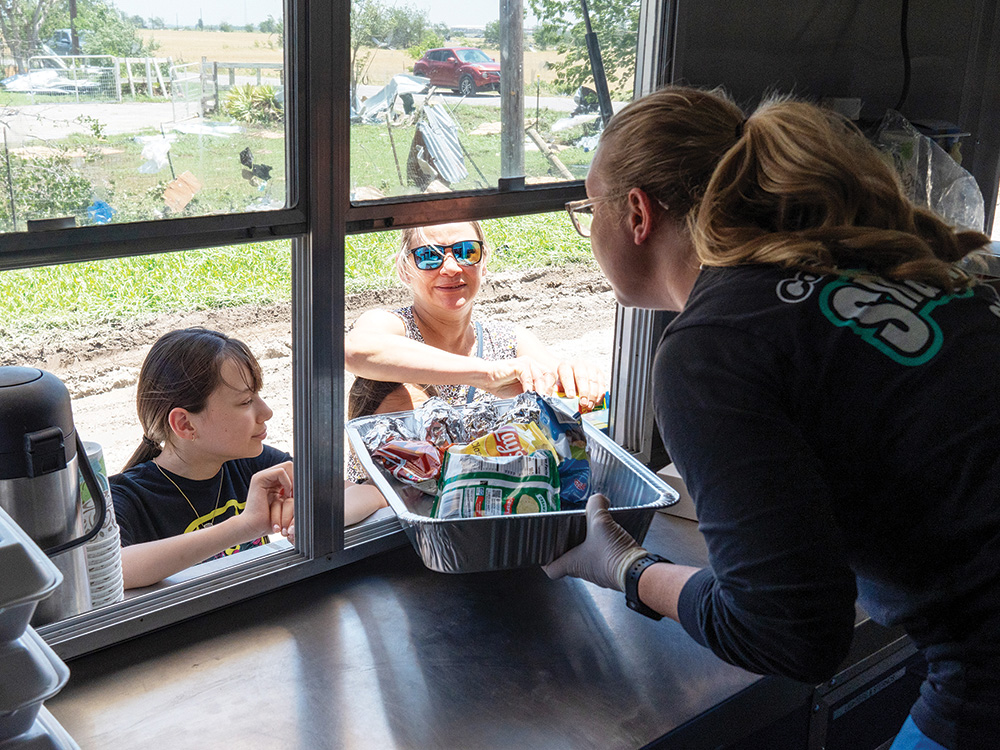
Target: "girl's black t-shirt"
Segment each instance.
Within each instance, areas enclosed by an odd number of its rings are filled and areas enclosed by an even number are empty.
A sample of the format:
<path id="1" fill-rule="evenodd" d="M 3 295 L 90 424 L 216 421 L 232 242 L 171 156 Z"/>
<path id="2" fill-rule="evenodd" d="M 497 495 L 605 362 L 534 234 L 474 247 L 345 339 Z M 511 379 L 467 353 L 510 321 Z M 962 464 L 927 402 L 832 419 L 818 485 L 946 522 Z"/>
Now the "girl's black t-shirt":
<path id="1" fill-rule="evenodd" d="M 231 460 L 224 464 L 219 475 L 207 480 L 191 480 L 161 469 L 151 460 L 109 478 L 116 520 L 120 528 L 122 547 L 157 540 L 193 531 L 238 515 L 244 509 L 251 477 L 257 472 L 291 459 L 289 454 L 266 445 L 256 458 Z M 262 540 L 256 540 L 239 547 L 257 546 Z M 224 556 L 239 550 L 234 548 L 219 554 Z"/>

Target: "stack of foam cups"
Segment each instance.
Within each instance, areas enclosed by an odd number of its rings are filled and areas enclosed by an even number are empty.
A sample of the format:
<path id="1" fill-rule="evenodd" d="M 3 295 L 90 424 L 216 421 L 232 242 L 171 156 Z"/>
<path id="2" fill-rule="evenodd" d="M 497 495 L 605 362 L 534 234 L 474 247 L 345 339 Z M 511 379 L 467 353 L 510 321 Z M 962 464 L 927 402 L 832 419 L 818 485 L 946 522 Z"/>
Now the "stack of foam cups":
<path id="1" fill-rule="evenodd" d="M 83 442 L 87 455 L 105 497 L 107 512 L 104 524 L 98 534 L 86 544 L 86 551 L 92 606 L 99 607 L 122 600 L 124 593 L 121 560 L 120 533 L 115 517 L 102 447 L 98 443 Z M 80 493 L 85 529 L 92 529 L 99 513 L 81 474 L 80 483 Z"/>

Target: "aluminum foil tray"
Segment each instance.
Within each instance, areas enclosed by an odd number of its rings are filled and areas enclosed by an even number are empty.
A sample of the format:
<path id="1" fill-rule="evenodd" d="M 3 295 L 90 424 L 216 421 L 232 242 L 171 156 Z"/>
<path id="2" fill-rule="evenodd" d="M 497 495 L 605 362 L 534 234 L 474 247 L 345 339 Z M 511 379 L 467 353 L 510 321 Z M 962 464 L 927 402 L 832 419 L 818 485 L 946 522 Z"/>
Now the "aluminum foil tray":
<path id="1" fill-rule="evenodd" d="M 359 417 L 345 424 L 348 437 L 363 466 L 398 517 L 402 527 L 425 565 L 436 572 L 467 573 L 528 567 L 548 563 L 582 541 L 586 533 L 585 511 L 581 509 L 532 514 L 456 519 L 437 519 L 429 517 L 433 497 L 399 481 L 372 460 L 363 439 L 373 425 L 377 417 Z M 584 425 L 591 468 L 591 493 L 602 493 L 610 499 L 612 517 L 641 544 L 656 510 L 675 504 L 679 499 L 678 493 L 607 436 L 585 421 Z M 410 412 L 401 412 L 393 416 L 405 418 Z"/>

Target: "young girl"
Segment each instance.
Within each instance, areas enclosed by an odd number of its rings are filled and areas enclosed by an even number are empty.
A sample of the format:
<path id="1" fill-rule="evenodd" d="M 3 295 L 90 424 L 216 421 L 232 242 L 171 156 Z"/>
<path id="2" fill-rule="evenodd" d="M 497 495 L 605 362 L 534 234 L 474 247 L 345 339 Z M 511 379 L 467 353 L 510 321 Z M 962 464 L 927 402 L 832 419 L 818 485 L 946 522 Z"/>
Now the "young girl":
<path id="1" fill-rule="evenodd" d="M 267 435 L 266 424 L 273 413 L 258 395 L 263 381 L 260 366 L 246 345 L 221 333 L 196 327 L 168 332 L 153 345 L 142 366 L 137 387 L 137 412 L 144 431 L 142 442 L 121 473 L 110 478 L 116 517 L 121 529 L 124 588 L 144 587 L 207 559 L 228 555 L 266 542 L 265 535 L 272 532 L 294 537 L 292 468 L 291 455 L 264 444 Z M 348 488 L 345 503 L 345 523 L 357 522 L 384 504 L 384 499 L 370 487 L 359 493 Z"/>

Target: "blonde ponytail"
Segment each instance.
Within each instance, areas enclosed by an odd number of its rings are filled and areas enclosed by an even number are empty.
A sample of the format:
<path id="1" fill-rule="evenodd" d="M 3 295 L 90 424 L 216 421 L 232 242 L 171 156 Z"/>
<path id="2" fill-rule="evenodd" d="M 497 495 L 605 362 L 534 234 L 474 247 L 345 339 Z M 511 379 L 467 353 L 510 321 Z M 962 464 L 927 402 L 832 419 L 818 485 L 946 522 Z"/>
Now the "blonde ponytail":
<path id="1" fill-rule="evenodd" d="M 989 242 L 989 238 L 979 232 L 956 232 L 930 211 L 915 207 L 905 196 L 895 172 L 852 124 L 835 114 L 803 102 L 775 99 L 763 103 L 745 123 L 743 137 L 722 157 L 709 182 L 698 211 L 690 217 L 689 225 L 699 260 L 705 266 L 732 266 L 750 263 L 765 263 L 823 273 L 875 274 L 889 279 L 921 281 L 951 292 L 970 286 L 973 279 L 953 265 L 966 255 Z"/>

